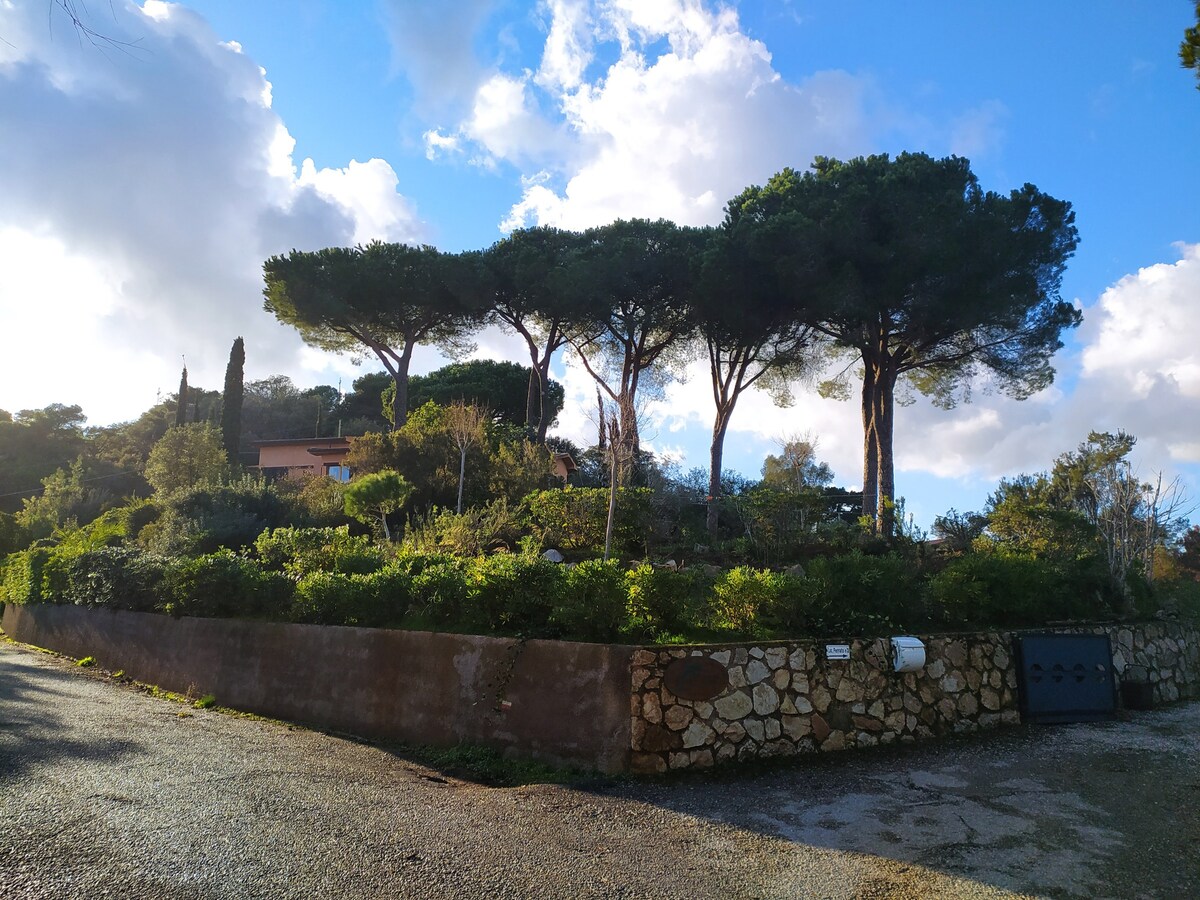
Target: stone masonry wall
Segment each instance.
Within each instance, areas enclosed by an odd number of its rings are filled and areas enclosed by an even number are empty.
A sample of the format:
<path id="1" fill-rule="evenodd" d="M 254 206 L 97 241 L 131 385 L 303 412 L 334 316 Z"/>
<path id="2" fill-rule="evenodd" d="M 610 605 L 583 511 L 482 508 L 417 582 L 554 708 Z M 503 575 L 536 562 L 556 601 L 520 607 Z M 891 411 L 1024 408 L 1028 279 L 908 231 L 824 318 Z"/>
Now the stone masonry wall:
<path id="1" fill-rule="evenodd" d="M 804 641 L 755 645 L 641 648 L 632 656 L 631 767 L 640 773 L 704 767 L 731 761 L 871 746 L 1020 723 L 1012 631 L 925 637 L 926 664 L 920 672 L 897 674 L 891 670 L 889 641 L 849 640 L 850 660 L 826 660 L 825 641 Z M 1157 703 L 1200 695 L 1200 631 L 1170 622 L 1129 626 L 1103 626 L 1055 629 L 1060 633 L 1108 634 L 1112 645 L 1114 678 L 1145 678 L 1153 684 Z M 670 683 L 680 692 L 706 695 L 706 699 L 686 699 L 671 691 Z"/>

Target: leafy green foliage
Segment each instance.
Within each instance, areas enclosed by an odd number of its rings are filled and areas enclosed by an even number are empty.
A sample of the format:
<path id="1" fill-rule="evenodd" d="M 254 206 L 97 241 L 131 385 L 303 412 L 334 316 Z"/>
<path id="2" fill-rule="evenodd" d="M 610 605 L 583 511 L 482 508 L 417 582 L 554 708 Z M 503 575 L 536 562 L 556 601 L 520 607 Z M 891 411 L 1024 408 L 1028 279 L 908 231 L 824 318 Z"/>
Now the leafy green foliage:
<path id="1" fill-rule="evenodd" d="M 291 508 L 270 483 L 261 477 L 247 474 L 227 484 L 202 483 L 170 494 L 158 504 L 161 512 L 157 519 L 142 528 L 138 540 L 143 547 L 164 554 L 196 555 L 211 552 L 223 547 L 237 550 L 250 546 L 264 529 L 283 525 L 292 517 Z"/>
<path id="2" fill-rule="evenodd" d="M 526 498 L 531 520 L 543 544 L 571 553 L 595 553 L 603 551 L 609 499 L 608 489 L 568 487 L 564 489 L 535 492 Z M 650 501 L 651 491 L 644 488 L 622 488 L 618 490 L 613 544 L 619 552 L 630 553 L 644 552 L 646 537 L 652 521 Z"/>
<path id="3" fill-rule="evenodd" d="M 904 153 L 893 159 L 881 154 L 846 162 L 819 157 L 805 174 L 786 168 L 762 187 L 750 187 L 727 205 L 726 234 L 768 279 L 777 277 L 814 328 L 863 363 L 862 399 L 864 414 L 864 514 L 876 519 L 876 529 L 890 538 L 893 524 L 885 499 L 895 499 L 893 445 L 896 386 L 902 379 L 944 407 L 968 398 L 975 374 L 987 369 L 1004 392 L 1021 400 L 1048 385 L 1053 377 L 1052 359 L 1064 329 L 1078 325 L 1081 314 L 1059 296 L 1062 275 L 1078 241 L 1071 206 L 1027 184 L 1006 196 L 981 190 L 967 160 L 957 157 L 935 160 L 924 154 Z"/>
<path id="4" fill-rule="evenodd" d="M 222 398 L 221 427 L 222 436 L 228 461 L 236 465 L 241 442 L 244 393 L 244 372 L 245 354 L 243 337 L 238 336 L 232 344 L 226 370 Z"/>
<path id="5" fill-rule="evenodd" d="M 281 571 L 297 579 L 319 572 L 324 572 L 343 575 L 375 573 L 387 564 L 387 554 L 365 536 L 352 536 L 346 526 L 335 528 L 280 528 L 264 530 L 254 541 L 254 555 L 264 567 L 273 571 Z"/>
<path id="6" fill-rule="evenodd" d="M 83 425 L 85 418 L 79 405 L 52 404 L 40 410 L 23 410 L 15 414 L 0 417 L 0 457 L 5 464 L 0 469 L 0 499 L 0 510 L 15 512 L 21 508 L 21 498 L 35 493 L 42 480 L 59 469 L 69 467 L 85 448 Z"/>
<path id="7" fill-rule="evenodd" d="M 440 510 L 435 508 L 423 516 L 415 516 L 410 519 L 402 542 L 408 550 L 416 552 L 449 553 L 470 557 L 501 550 L 516 550 L 526 529 L 523 507 L 511 507 L 503 496 L 481 508 L 473 507 L 460 514 L 448 509 Z"/>
<path id="8" fill-rule="evenodd" d="M 374 353 L 393 378 L 397 392 L 393 407 L 393 421 L 400 427 L 407 418 L 408 369 L 414 347 L 423 343 L 435 343 L 454 356 L 468 349 L 466 334 L 470 317 L 463 262 L 430 246 L 418 247 L 375 241 L 352 248 L 330 248 L 314 252 L 291 251 L 287 256 L 273 256 L 264 263 L 264 307 L 282 322 L 297 329 L 305 343 L 332 352 L 356 352 L 365 348 Z"/>
<path id="9" fill-rule="evenodd" d="M 713 595 L 710 607 L 710 623 L 714 628 L 745 633 L 754 633 L 759 630 L 760 622 L 778 602 L 786 577 L 780 573 L 746 567 L 737 567 L 722 574 L 713 587 Z"/>
<path id="10" fill-rule="evenodd" d="M 227 549 L 222 549 L 212 554 L 192 558 L 178 557 L 172 559 L 164 574 L 163 585 L 164 595 L 168 598 L 162 607 L 163 611 L 176 616 L 267 618 L 279 617 L 287 608 L 293 589 L 292 581 L 282 574 L 266 571 L 250 560 Z"/>
<path id="11" fill-rule="evenodd" d="M 202 422 L 183 425 L 168 430 L 151 450 L 145 468 L 145 477 L 158 497 L 166 497 L 176 492 L 200 485 L 220 482 L 228 474 L 228 464 L 220 432 L 209 423 Z"/>
<path id="12" fill-rule="evenodd" d="M 353 481 L 346 489 L 344 495 L 346 513 L 364 522 L 380 521 L 385 537 L 390 538 L 387 516 L 401 508 L 413 489 L 411 484 L 395 470 L 384 470 L 379 472 L 364 475 Z"/>
<path id="13" fill-rule="evenodd" d="M 407 613 L 411 601 L 412 579 L 403 569 L 392 567 L 368 573 L 349 574 L 329 571 L 312 571 L 297 581 L 291 615 L 295 621 L 316 624 L 368 627 L 383 627 L 399 625 Z"/>
<path id="14" fill-rule="evenodd" d="M 624 628 L 630 634 L 641 634 L 649 638 L 685 632 L 703 616 L 703 578 L 693 571 L 674 571 L 666 568 L 658 569 L 646 562 L 624 572 L 628 620 Z"/>
<path id="15" fill-rule="evenodd" d="M 64 584 L 58 602 L 84 606 L 93 606 L 141 611 L 153 611 L 164 602 L 164 577 L 171 563 L 169 558 L 143 552 L 135 548 L 105 547 L 68 556 L 60 551 L 57 555 Z"/>
<path id="16" fill-rule="evenodd" d="M 1103 620 L 1113 613 L 1102 594 L 1088 592 L 1085 583 L 1048 559 L 976 553 L 957 558 L 946 569 L 930 578 L 929 593 L 935 611 L 949 627 L 960 628 L 1029 626 L 1055 620 Z"/>
<path id="17" fill-rule="evenodd" d="M 807 565 L 805 580 L 813 586 L 807 617 L 827 633 L 879 635 L 898 630 L 902 624 L 909 629 L 924 629 L 929 623 L 925 600 L 925 587 L 920 573 L 913 562 L 896 552 L 875 556 L 853 551 L 845 555 L 814 559 Z"/>
<path id="18" fill-rule="evenodd" d="M 568 579 L 562 566 L 537 557 L 528 557 L 507 553 L 499 553 L 488 557 L 479 557 L 472 562 L 468 570 L 470 582 L 469 624 L 477 624 L 486 630 L 531 635 L 547 636 L 552 615 L 563 599 Z"/>
<path id="19" fill-rule="evenodd" d="M 1194 70 L 1197 77 L 1197 88 L 1200 89 L 1200 0 L 1195 4 L 1195 12 L 1196 24 L 1185 29 L 1184 36 L 1179 49 L 1179 56 L 1182 67 Z"/>
<path id="20" fill-rule="evenodd" d="M 430 401 L 444 408 L 457 402 L 489 409 L 497 421 L 520 426 L 525 426 L 530 379 L 537 376 L 527 367 L 509 361 L 476 360 L 468 362 L 454 363 L 423 376 L 409 376 L 409 407 L 410 411 Z M 546 400 L 546 412 L 551 424 L 562 409 L 565 397 L 563 385 L 550 379 Z"/>
<path id="21" fill-rule="evenodd" d="M 617 562 L 589 559 L 568 569 L 565 590 L 551 613 L 550 621 L 556 636 L 570 635 L 577 640 L 600 642 L 615 641 L 619 635 L 627 614 L 627 597 L 621 568 Z"/>

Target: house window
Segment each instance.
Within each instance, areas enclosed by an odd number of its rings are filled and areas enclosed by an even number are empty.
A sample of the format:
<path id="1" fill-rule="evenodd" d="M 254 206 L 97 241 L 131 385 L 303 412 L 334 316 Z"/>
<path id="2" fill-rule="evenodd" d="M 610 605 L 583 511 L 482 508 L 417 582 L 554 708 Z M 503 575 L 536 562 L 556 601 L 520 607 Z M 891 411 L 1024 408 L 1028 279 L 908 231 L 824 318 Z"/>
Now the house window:
<path id="1" fill-rule="evenodd" d="M 326 474 L 335 480 L 344 483 L 349 482 L 351 476 L 349 467 L 341 464 L 326 464 L 325 468 Z"/>

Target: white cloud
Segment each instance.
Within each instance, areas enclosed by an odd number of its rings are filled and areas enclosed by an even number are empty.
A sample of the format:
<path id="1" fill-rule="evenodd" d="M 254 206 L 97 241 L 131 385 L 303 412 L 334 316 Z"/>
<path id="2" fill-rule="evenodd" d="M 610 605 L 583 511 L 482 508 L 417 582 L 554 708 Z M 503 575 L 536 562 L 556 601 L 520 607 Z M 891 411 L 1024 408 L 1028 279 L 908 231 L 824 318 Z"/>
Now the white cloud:
<path id="1" fill-rule="evenodd" d="M 495 5 L 494 0 L 460 0 L 451 9 L 442 4 L 415 0 L 384 0 L 385 22 L 394 51 L 394 64 L 403 71 L 416 90 L 418 104 L 433 108 L 456 108 L 471 95 L 482 71 L 473 47 L 475 37 Z"/>
<path id="2" fill-rule="evenodd" d="M 540 66 L 535 79 L 538 84 L 550 90 L 561 89 L 569 90 L 578 87 L 593 56 L 593 41 L 587 0 L 550 0 L 544 5 L 550 16 L 550 23 Z"/>
<path id="3" fill-rule="evenodd" d="M 843 72 L 822 72 L 798 84 L 788 84 L 775 72 L 765 45 L 744 35 L 732 8 L 710 9 L 699 0 L 650 4 L 627 2 L 589 4 L 563 1 L 544 4 L 550 24 L 538 72 L 493 73 L 479 80 L 471 112 L 453 129 L 436 132 L 440 141 L 458 140 L 477 144 L 486 159 L 512 163 L 527 177 L 523 195 L 504 219 L 503 230 L 540 223 L 578 229 L 624 217 L 667 217 L 683 224 L 711 223 L 720 220 L 725 202 L 752 181 L 762 181 L 786 165 L 805 167 L 815 154 L 850 155 L 871 150 L 864 105 L 865 82 Z M 618 51 L 616 61 L 589 79 L 600 42 Z M 552 177 L 528 181 L 530 172 L 550 173 Z"/>
<path id="4" fill-rule="evenodd" d="M 302 350 L 298 337 L 261 310 L 261 263 L 271 253 L 349 243 L 374 237 L 414 241 L 423 231 L 410 202 L 397 193 L 397 175 L 380 159 L 320 171 L 307 160 L 298 171 L 290 156 L 294 142 L 270 104 L 270 88 L 261 68 L 235 44 L 221 41 L 200 16 L 174 3 L 118 4 L 105 31 L 115 40 L 136 41 L 136 52 L 106 52 L 50 32 L 39 4 L 0 7 L 0 93 L 0 133 L 21 139 L 0 141 L 0 257 L 8 262 L 0 279 L 0 331 L 12 336 L 53 327 L 53 339 L 8 341 L 0 362 L 0 408 L 27 408 L 51 402 L 79 402 L 94 423 L 133 416 L 153 402 L 156 391 L 173 391 L 181 356 L 186 355 L 193 383 L 218 387 L 232 339 L 245 336 L 250 378 L 297 368 Z"/>
<path id="5" fill-rule="evenodd" d="M 995 155 L 1001 150 L 1005 134 L 1004 124 L 1010 114 L 1006 105 L 997 100 L 989 100 L 957 117 L 951 124 L 949 147 L 952 154 L 975 160 Z"/>

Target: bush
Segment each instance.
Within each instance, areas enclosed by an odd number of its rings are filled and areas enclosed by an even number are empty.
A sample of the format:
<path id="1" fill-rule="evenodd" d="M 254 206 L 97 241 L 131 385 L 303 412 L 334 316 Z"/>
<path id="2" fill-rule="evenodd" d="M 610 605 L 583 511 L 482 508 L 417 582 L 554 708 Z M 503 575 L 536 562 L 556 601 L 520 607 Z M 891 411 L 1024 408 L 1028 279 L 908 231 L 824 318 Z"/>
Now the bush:
<path id="1" fill-rule="evenodd" d="M 528 636 L 552 636 L 554 632 L 551 622 L 552 613 L 562 600 L 566 581 L 562 565 L 537 557 L 526 557 L 505 553 L 475 559 L 469 568 L 470 586 L 470 609 L 467 624 L 481 626 L 488 630 L 522 634 Z"/>
<path id="2" fill-rule="evenodd" d="M 262 532 L 254 541 L 254 552 L 261 564 L 269 570 L 282 571 L 297 579 L 309 574 L 322 571 L 346 574 L 370 574 L 383 568 L 388 558 L 384 550 L 371 542 L 367 536 L 350 536 L 348 525 L 334 528 L 278 528 Z"/>
<path id="3" fill-rule="evenodd" d="M 501 497 L 481 508 L 471 508 L 459 514 L 449 509 L 433 509 L 423 516 L 415 516 L 410 519 L 402 542 L 406 548 L 416 552 L 452 553 L 472 558 L 499 549 L 516 550 L 524 529 L 524 509 L 519 506 L 510 508 L 506 499 Z"/>
<path id="4" fill-rule="evenodd" d="M 293 589 L 293 582 L 283 574 L 265 571 L 254 562 L 227 549 L 196 558 L 175 558 L 167 567 L 163 583 L 165 598 L 164 611 L 175 616 L 221 617 L 275 617 L 287 610 Z"/>
<path id="5" fill-rule="evenodd" d="M 307 574 L 297 583 L 292 609 L 292 620 L 313 624 L 379 627 L 399 624 L 409 609 L 412 578 L 402 570 L 394 567 L 366 574 L 347 574 L 317 571 Z"/>
<path id="6" fill-rule="evenodd" d="M 786 576 L 763 569 L 740 566 L 721 574 L 714 585 L 710 602 L 709 623 L 714 628 L 753 634 L 762 631 L 765 624 L 770 620 L 772 611 L 778 604 Z"/>
<path id="7" fill-rule="evenodd" d="M 627 627 L 630 632 L 652 638 L 684 631 L 697 624 L 702 605 L 700 598 L 700 579 L 692 572 L 678 572 L 665 569 L 656 569 L 647 562 L 624 572 L 628 620 Z"/>
<path id="8" fill-rule="evenodd" d="M 264 529 L 286 524 L 289 514 L 288 506 L 271 484 L 260 477 L 247 475 L 228 484 L 217 485 L 203 484 L 178 491 L 163 501 L 161 517 L 141 530 L 138 542 L 147 549 L 166 555 L 195 556 L 213 552 L 220 548 L 239 550 L 250 546 Z"/>
<path id="9" fill-rule="evenodd" d="M 153 611 L 163 603 L 163 579 L 170 560 L 133 548 L 105 547 L 80 553 L 64 560 L 61 565 L 65 580 L 61 602 L 82 606 L 90 606 L 137 611 Z"/>
<path id="10" fill-rule="evenodd" d="M 396 562 L 397 568 L 411 576 L 412 608 L 436 625 L 454 625 L 463 621 L 469 612 L 466 561 L 451 555 L 414 555 L 401 555 Z"/>
<path id="11" fill-rule="evenodd" d="M 925 597 L 925 586 L 915 563 L 896 553 L 873 556 L 856 551 L 842 556 L 813 559 L 808 565 L 805 580 L 810 583 L 794 595 L 793 600 L 807 606 L 806 613 L 813 629 L 828 634 L 858 634 L 872 636 L 900 630 L 916 630 L 929 625 L 929 619 Z"/>
<path id="12" fill-rule="evenodd" d="M 558 603 L 552 612 L 550 622 L 557 635 L 584 641 L 609 642 L 617 638 L 626 619 L 626 607 L 627 597 L 623 575 L 616 561 L 588 560 L 566 570 L 566 584 Z"/>
<path id="13" fill-rule="evenodd" d="M 603 553 L 610 491 L 606 488 L 568 488 L 540 491 L 528 495 L 524 501 L 530 512 L 530 517 L 545 546 L 555 547 L 566 552 L 599 554 Z M 652 525 L 651 490 L 644 488 L 621 488 L 618 492 L 612 549 L 621 554 L 644 553 L 648 534 Z"/>
<path id="14" fill-rule="evenodd" d="M 4 602 L 18 604 L 35 604 L 57 602 L 54 598 L 47 595 L 45 580 L 45 568 L 52 555 L 49 549 L 41 547 L 34 547 L 10 555 L 4 562 L 1 572 L 3 576 L 0 586 L 0 597 Z"/>
<path id="15" fill-rule="evenodd" d="M 25 529 L 12 514 L 0 510 L 0 560 L 6 555 L 28 546 L 29 537 Z"/>
<path id="16" fill-rule="evenodd" d="M 1074 565 L 1065 570 L 1050 560 L 975 552 L 956 560 L 929 581 L 930 599 L 948 626 L 959 628 L 987 626 L 1011 627 L 1043 624 L 1049 621 L 1104 616 L 1111 612 L 1101 592 L 1106 588 L 1105 579 L 1085 564 Z"/>

